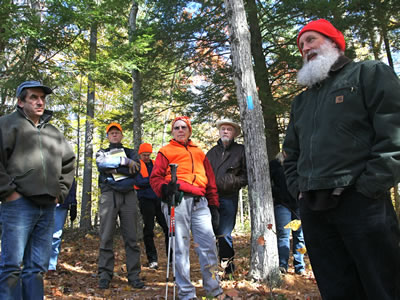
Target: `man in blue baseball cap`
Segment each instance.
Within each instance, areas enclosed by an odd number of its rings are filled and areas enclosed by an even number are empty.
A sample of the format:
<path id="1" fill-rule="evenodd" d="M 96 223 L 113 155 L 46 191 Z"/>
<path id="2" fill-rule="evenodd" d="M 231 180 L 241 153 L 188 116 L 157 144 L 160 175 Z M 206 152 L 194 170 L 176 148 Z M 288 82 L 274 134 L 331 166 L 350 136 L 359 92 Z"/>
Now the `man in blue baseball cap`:
<path id="1" fill-rule="evenodd" d="M 45 109 L 46 97 L 53 90 L 37 81 L 27 81 L 19 85 L 16 92 L 18 102 L 16 112 L 0 117 L 0 194 L 3 231 L 2 235 L 0 267 L 0 299 L 44 299 L 43 275 L 48 268 L 52 244 L 52 235 L 54 220 L 54 210 L 57 203 L 62 203 L 67 195 L 72 183 L 74 174 L 75 156 L 71 148 L 60 131 L 49 123 L 53 113 Z"/>

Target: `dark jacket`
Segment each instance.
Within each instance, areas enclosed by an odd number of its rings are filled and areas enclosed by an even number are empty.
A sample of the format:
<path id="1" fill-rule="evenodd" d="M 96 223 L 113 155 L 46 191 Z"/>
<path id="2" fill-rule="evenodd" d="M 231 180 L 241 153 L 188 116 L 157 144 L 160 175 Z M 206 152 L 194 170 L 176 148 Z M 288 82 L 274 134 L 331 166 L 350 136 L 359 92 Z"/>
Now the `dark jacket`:
<path id="1" fill-rule="evenodd" d="M 0 198 L 2 201 L 15 191 L 39 205 L 53 204 L 56 197 L 61 204 L 68 193 L 74 177 L 75 160 L 75 156 L 70 146 L 60 131 L 55 127 L 49 123 L 52 116 L 52 112 L 46 109 L 37 126 L 28 118 L 25 115 L 22 109 L 18 107 L 16 111 L 0 118 Z"/>
<path id="2" fill-rule="evenodd" d="M 212 166 L 215 176 L 219 196 L 225 196 L 234 195 L 238 193 L 241 187 L 247 186 L 247 177 L 245 151 L 244 146 L 233 141 L 232 141 L 230 145 L 225 149 L 221 140 L 219 139 L 216 146 L 209 150 L 206 156 L 209 160 Z"/>
<path id="3" fill-rule="evenodd" d="M 328 78 L 303 92 L 295 98 L 292 104 L 291 116 L 284 143 L 283 149 L 287 156 L 284 164 L 289 190 L 293 196 L 297 197 L 298 192 L 346 187 L 354 185 L 357 191 L 371 198 L 376 198 L 396 184 L 400 179 L 400 82 L 393 70 L 382 62 L 376 61 L 354 62 L 342 55 L 332 67 Z"/>
<path id="4" fill-rule="evenodd" d="M 99 174 L 99 186 L 102 193 L 108 191 L 113 190 L 118 192 L 125 193 L 134 190 L 134 178 L 138 173 L 132 174 L 129 173 L 129 168 L 125 166 L 121 166 L 119 163 L 115 164 L 108 164 L 105 159 L 105 158 L 112 149 L 123 149 L 125 153 L 127 158 L 134 160 L 139 163 L 139 159 L 138 155 L 135 150 L 129 148 L 123 147 L 121 143 L 115 144 L 110 144 L 108 148 L 99 150 L 96 154 L 96 163 L 98 168 Z M 126 176 L 126 178 L 118 181 L 114 180 L 114 176 L 111 171 L 116 169 L 116 173 Z"/>
<path id="5" fill-rule="evenodd" d="M 150 185 L 150 176 L 152 172 L 153 167 L 153 163 L 151 160 L 147 163 L 143 163 L 146 165 L 147 171 L 149 175 L 148 177 L 143 177 L 142 173 L 139 173 L 135 178 L 135 184 L 139 189 L 136 190 L 139 199 L 155 199 L 159 198 L 157 196 L 152 189 Z"/>
<path id="6" fill-rule="evenodd" d="M 290 194 L 288 190 L 285 176 L 283 167 L 280 162 L 276 159 L 270 161 L 269 164 L 272 193 L 274 205 L 283 205 L 290 209 L 294 211 L 298 208 L 296 201 Z"/>
<path id="7" fill-rule="evenodd" d="M 76 192 L 76 180 L 74 179 L 68 194 L 64 201 L 65 202 L 60 205 L 61 208 L 66 208 L 66 209 L 70 208 L 71 205 L 77 205 Z"/>

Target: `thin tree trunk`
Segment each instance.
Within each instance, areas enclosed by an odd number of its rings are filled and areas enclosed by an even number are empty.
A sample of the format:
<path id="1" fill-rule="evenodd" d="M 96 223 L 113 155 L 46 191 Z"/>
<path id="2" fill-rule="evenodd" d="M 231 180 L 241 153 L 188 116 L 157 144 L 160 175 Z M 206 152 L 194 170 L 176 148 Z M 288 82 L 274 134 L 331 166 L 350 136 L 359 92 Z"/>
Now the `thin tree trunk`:
<path id="1" fill-rule="evenodd" d="M 246 8 L 249 18 L 248 18 L 251 36 L 251 50 L 254 61 L 254 69 L 255 79 L 262 108 L 265 127 L 267 150 L 269 157 L 275 157 L 280 150 L 279 139 L 279 132 L 278 125 L 274 108 L 274 103 L 269 80 L 269 75 L 263 50 L 262 43 L 262 38 L 260 29 L 256 3 L 255 0 L 246 0 Z"/>
<path id="2" fill-rule="evenodd" d="M 133 140 L 134 148 L 137 152 L 142 141 L 142 121 L 141 110 L 142 104 L 141 97 L 142 91 L 141 76 L 139 70 L 135 69 L 131 69 L 132 79 L 132 84 L 133 116 Z M 134 0 L 132 0 L 132 6 L 130 11 L 129 20 L 129 42 L 133 43 L 136 32 L 136 22 L 138 10 L 138 3 Z M 138 240 L 143 240 L 143 222 L 141 213 L 138 212 L 136 222 L 136 231 Z M 137 202 L 137 211 L 140 211 L 138 200 Z"/>
<path id="3" fill-rule="evenodd" d="M 92 228 L 91 221 L 92 187 L 92 176 L 93 154 L 93 124 L 94 114 L 95 92 L 95 83 L 90 74 L 88 80 L 87 109 L 85 139 L 85 146 L 84 169 L 83 175 L 82 196 L 81 216 L 80 223 L 80 228 L 84 230 L 88 230 Z M 91 25 L 90 40 L 90 46 L 89 61 L 96 61 L 97 37 L 97 23 L 95 22 Z"/>
<path id="4" fill-rule="evenodd" d="M 131 73 L 132 75 L 132 87 L 133 109 L 133 137 L 134 147 L 137 151 L 142 141 L 142 136 L 141 105 L 142 107 L 141 99 L 142 89 L 140 72 L 136 69 L 132 69 Z M 132 6 L 130 11 L 129 20 L 129 42 L 133 44 L 134 37 L 136 33 L 136 21 L 138 10 L 138 3 L 134 0 L 132 0 Z"/>
<path id="5" fill-rule="evenodd" d="M 389 39 L 387 35 L 387 31 L 384 29 L 383 28 L 382 33 L 383 39 L 385 47 L 385 49 L 387 56 L 389 66 L 391 66 L 394 70 L 394 65 L 392 56 L 391 52 Z"/>
<path id="6" fill-rule="evenodd" d="M 264 130 L 264 122 L 253 71 L 250 42 L 250 34 L 247 23 L 243 0 L 224 0 L 229 23 L 230 42 L 232 50 L 232 61 L 237 94 L 245 143 L 245 148 L 249 186 L 249 197 L 251 208 L 251 262 L 249 275 L 255 280 L 268 281 L 271 288 L 281 281 L 278 264 L 277 238 L 274 232 L 275 224 L 273 205 L 270 183 L 267 151 Z"/>

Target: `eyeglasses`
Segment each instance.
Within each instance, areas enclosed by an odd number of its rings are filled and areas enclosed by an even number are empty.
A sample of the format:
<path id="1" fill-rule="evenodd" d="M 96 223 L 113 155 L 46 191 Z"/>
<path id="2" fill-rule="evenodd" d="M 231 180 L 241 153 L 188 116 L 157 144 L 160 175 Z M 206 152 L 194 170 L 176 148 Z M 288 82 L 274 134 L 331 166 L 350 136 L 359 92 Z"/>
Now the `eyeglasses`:
<path id="1" fill-rule="evenodd" d="M 179 129 L 185 130 L 189 127 L 185 126 L 174 126 L 173 129 L 176 130 L 181 130 Z"/>

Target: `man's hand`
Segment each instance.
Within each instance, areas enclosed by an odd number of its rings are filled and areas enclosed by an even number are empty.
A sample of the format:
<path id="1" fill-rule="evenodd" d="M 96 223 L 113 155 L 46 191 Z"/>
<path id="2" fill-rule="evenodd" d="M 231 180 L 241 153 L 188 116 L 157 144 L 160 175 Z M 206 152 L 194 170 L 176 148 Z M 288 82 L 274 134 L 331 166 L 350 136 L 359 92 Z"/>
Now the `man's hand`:
<path id="1" fill-rule="evenodd" d="M 172 204 L 172 196 L 175 195 L 175 205 L 178 206 L 180 202 L 180 194 L 179 190 L 180 184 L 174 183 L 171 182 L 171 181 L 167 184 L 163 184 L 161 188 L 162 194 L 162 201 L 170 205 Z"/>
<path id="2" fill-rule="evenodd" d="M 121 166 L 127 166 L 129 169 L 129 173 L 132 174 L 136 174 L 140 169 L 140 163 L 126 157 L 121 157 Z"/>
<path id="3" fill-rule="evenodd" d="M 77 216 L 77 205 L 71 205 L 70 208 L 70 218 L 72 224 L 74 220 L 75 220 Z"/>
<path id="4" fill-rule="evenodd" d="M 218 207 L 213 205 L 210 205 L 209 207 L 212 219 L 212 224 L 213 230 L 215 235 L 217 235 L 217 231 L 219 226 L 220 217 Z"/>
<path id="5" fill-rule="evenodd" d="M 22 196 L 17 192 L 15 190 L 12 194 L 7 197 L 6 197 L 5 201 L 8 202 L 8 201 L 12 201 L 16 200 Z"/>

